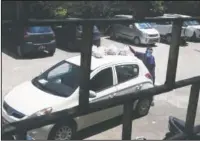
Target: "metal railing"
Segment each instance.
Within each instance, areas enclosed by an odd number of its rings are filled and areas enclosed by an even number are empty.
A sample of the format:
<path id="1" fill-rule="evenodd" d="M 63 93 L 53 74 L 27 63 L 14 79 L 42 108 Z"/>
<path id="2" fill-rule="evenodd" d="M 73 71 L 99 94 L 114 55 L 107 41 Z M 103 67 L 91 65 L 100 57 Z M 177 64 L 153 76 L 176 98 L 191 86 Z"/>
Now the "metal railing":
<path id="1" fill-rule="evenodd" d="M 187 111 L 186 126 L 185 133 L 176 136 L 171 139 L 182 139 L 189 136 L 191 137 L 195 131 L 193 133 L 194 124 L 196 113 L 198 101 L 200 86 L 200 75 L 192 78 L 182 80 L 175 82 L 177 66 L 178 59 L 181 30 L 182 24 L 184 20 L 189 20 L 200 19 L 198 18 L 169 18 L 165 19 L 155 18 L 137 19 L 78 19 L 53 20 L 49 19 L 45 20 L 33 20 L 33 19 L 18 21 L 18 25 L 22 27 L 26 25 L 50 25 L 79 24 L 83 25 L 83 37 L 81 51 L 81 70 L 79 100 L 79 105 L 75 107 L 68 109 L 52 113 L 49 115 L 45 115 L 31 118 L 8 124 L 3 126 L 2 131 L 2 139 L 5 139 L 13 135 L 17 135 L 19 139 L 26 139 L 26 135 L 27 131 L 51 124 L 56 123 L 61 120 L 75 117 L 98 111 L 109 108 L 114 106 L 123 104 L 124 106 L 122 124 L 123 124 L 122 133 L 122 139 L 127 140 L 131 139 L 132 123 L 132 112 L 133 102 L 138 99 L 144 98 L 161 94 L 172 90 L 190 85 L 192 85 L 191 90 L 189 102 Z M 90 72 L 91 56 L 92 38 L 92 34 L 93 25 L 108 24 L 123 23 L 146 22 L 158 22 L 161 21 L 173 21 L 172 36 L 172 42 L 170 45 L 170 47 L 167 70 L 166 80 L 164 85 L 156 86 L 156 87 L 132 93 L 127 93 L 121 96 L 117 96 L 113 99 L 98 101 L 99 102 L 89 103 L 89 84 Z M 12 24 L 11 21 L 4 22 L 2 23 L 8 24 Z"/>

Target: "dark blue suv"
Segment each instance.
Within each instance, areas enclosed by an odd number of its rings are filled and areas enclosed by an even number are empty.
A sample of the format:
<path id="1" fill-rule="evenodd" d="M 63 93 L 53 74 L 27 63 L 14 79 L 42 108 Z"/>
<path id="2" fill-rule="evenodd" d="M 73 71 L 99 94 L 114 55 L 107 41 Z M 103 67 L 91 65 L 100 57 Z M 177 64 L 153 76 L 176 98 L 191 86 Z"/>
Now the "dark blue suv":
<path id="1" fill-rule="evenodd" d="M 49 55 L 53 56 L 55 52 L 56 48 L 55 34 L 50 26 L 33 26 L 24 29 L 24 35 L 23 40 L 17 47 L 17 52 L 18 56 L 23 57 L 26 55 L 33 53 L 42 52 L 48 52 L 49 54 Z"/>

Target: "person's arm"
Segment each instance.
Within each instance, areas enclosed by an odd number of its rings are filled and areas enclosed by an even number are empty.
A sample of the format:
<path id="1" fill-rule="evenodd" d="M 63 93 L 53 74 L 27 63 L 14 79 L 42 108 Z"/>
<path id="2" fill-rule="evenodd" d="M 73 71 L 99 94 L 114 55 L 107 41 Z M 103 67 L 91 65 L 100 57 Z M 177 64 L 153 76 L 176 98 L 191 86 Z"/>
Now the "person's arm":
<path id="1" fill-rule="evenodd" d="M 145 53 L 135 51 L 130 45 L 129 47 L 130 51 L 137 57 L 140 59 L 142 59 L 142 58 L 144 54 Z"/>

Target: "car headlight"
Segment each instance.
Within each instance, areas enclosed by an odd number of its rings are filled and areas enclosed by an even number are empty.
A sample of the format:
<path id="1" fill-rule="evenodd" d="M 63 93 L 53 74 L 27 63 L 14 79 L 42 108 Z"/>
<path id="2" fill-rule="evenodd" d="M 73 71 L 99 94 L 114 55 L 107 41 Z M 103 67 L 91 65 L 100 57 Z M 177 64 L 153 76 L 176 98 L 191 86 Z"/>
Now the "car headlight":
<path id="1" fill-rule="evenodd" d="M 148 34 L 144 33 L 143 34 L 144 37 L 148 37 Z"/>
<path id="2" fill-rule="evenodd" d="M 33 117 L 40 116 L 48 114 L 50 114 L 52 111 L 53 110 L 52 107 L 48 107 L 50 108 L 46 108 L 39 111 L 30 116 L 30 118 Z"/>

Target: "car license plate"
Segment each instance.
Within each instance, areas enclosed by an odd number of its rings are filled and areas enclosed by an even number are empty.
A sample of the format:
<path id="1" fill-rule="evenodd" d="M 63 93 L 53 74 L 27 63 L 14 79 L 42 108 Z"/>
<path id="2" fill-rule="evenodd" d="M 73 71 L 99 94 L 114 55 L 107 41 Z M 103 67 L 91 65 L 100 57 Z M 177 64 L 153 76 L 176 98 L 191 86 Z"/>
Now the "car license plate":
<path id="1" fill-rule="evenodd" d="M 43 51 L 41 50 L 45 50 L 46 47 L 44 46 L 40 46 L 39 45 L 38 50 Z"/>

